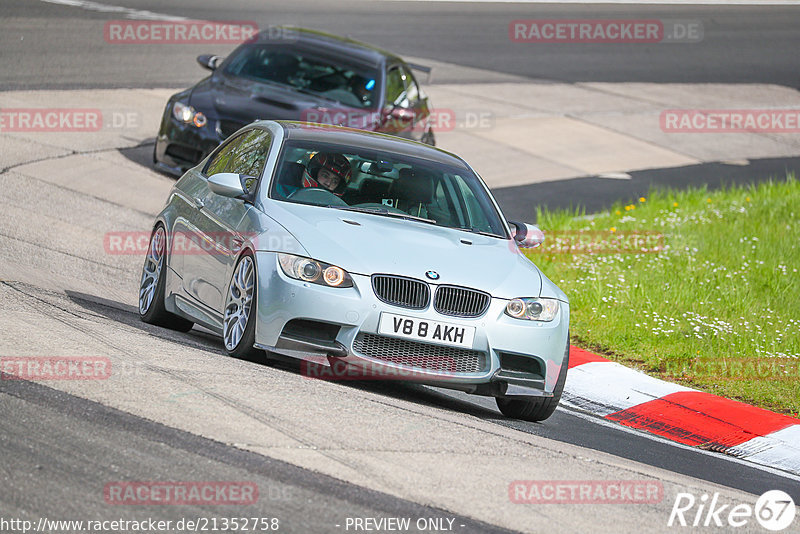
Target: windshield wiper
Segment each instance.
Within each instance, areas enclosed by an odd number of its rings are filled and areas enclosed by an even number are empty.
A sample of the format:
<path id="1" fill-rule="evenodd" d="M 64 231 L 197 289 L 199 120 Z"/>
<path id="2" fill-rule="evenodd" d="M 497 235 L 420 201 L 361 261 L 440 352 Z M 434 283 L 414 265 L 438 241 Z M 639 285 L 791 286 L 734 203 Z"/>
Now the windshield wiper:
<path id="1" fill-rule="evenodd" d="M 291 89 L 300 93 L 306 94 L 320 98 L 338 104 L 340 107 L 343 104 L 338 100 L 331 98 L 320 93 L 303 88 L 288 84 L 287 86 Z"/>
<path id="2" fill-rule="evenodd" d="M 493 233 L 479 230 L 475 228 L 469 227 L 455 227 L 457 229 L 480 235 L 499 238 L 503 238 L 503 236 Z"/>
<path id="3" fill-rule="evenodd" d="M 358 212 L 371 213 L 384 214 L 389 212 L 385 208 L 371 207 L 360 207 L 348 206 L 332 205 L 328 205 L 324 207 L 348 211 L 354 211 Z"/>
<path id="4" fill-rule="evenodd" d="M 340 206 L 328 205 L 327 207 L 336 209 L 366 213 L 417 221 L 435 224 L 435 220 L 403 213 L 392 212 L 385 208 L 372 207 Z"/>

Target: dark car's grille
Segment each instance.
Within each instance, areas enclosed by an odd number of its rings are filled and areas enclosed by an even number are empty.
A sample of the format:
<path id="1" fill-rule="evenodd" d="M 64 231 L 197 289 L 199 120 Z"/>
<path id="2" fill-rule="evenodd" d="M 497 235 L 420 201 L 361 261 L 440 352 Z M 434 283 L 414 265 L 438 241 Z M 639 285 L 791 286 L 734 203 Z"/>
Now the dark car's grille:
<path id="1" fill-rule="evenodd" d="M 193 164 L 197 163 L 202 157 L 202 151 L 176 144 L 171 144 L 166 147 L 165 153 L 174 159 L 179 160 Z"/>
<path id="2" fill-rule="evenodd" d="M 354 351 L 364 356 L 389 362 L 399 365 L 440 372 L 475 373 L 485 371 L 487 366 L 487 355 L 483 352 L 453 347 L 423 343 L 366 333 L 359 333 L 353 344 Z"/>
<path id="3" fill-rule="evenodd" d="M 430 299 L 430 291 L 428 285 L 422 281 L 395 276 L 385 275 L 372 275 L 372 282 L 373 289 L 377 297 L 382 301 L 392 305 L 414 309 L 423 309 L 427 307 Z"/>
<path id="4" fill-rule="evenodd" d="M 245 124 L 233 121 L 225 120 L 219 120 L 217 130 L 220 135 L 225 139 L 240 129 L 245 126 Z"/>
<path id="5" fill-rule="evenodd" d="M 491 299 L 490 295 L 480 291 L 454 286 L 443 285 L 438 288 L 435 294 L 434 301 L 434 309 L 441 314 L 462 317 L 476 317 L 482 315 L 487 309 L 490 303 Z"/>

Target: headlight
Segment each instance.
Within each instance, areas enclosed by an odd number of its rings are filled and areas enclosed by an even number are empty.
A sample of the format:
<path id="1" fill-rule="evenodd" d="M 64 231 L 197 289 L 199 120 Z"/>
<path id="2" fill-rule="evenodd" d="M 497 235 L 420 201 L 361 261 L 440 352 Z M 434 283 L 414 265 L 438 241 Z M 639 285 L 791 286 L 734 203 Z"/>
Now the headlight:
<path id="1" fill-rule="evenodd" d="M 352 279 L 348 273 L 339 267 L 331 265 L 308 258 L 282 253 L 278 255 L 279 264 L 284 273 L 291 278 L 320 285 L 331 287 L 353 287 Z"/>
<path id="2" fill-rule="evenodd" d="M 177 101 L 173 105 L 172 113 L 175 118 L 180 121 L 188 124 L 190 123 L 199 128 L 205 126 L 207 122 L 207 120 L 204 114 L 195 110 L 192 106 L 187 105 Z"/>
<path id="3" fill-rule="evenodd" d="M 559 301 L 554 299 L 542 298 L 533 298 L 526 297 L 522 298 L 516 298 L 509 301 L 506 307 L 506 314 L 512 317 L 525 320 L 544 321 L 544 322 L 551 321 L 555 318 L 559 310 Z"/>

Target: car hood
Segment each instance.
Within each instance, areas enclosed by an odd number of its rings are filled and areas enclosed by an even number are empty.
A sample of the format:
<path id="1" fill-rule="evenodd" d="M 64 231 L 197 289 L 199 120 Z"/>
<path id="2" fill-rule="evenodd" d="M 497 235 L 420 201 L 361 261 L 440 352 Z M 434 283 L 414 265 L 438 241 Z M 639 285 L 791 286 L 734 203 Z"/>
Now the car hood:
<path id="1" fill-rule="evenodd" d="M 425 280 L 427 271 L 435 271 L 440 277 L 437 283 L 458 285 L 488 291 L 492 296 L 507 299 L 522 296 L 539 296 L 542 288 L 542 278 L 538 268 L 525 257 L 511 240 L 496 238 L 404 219 L 282 202 L 272 202 L 268 210 L 269 214 L 293 235 L 312 258 L 339 266 L 354 274 L 370 275 L 378 273 L 393 274 Z"/>
<path id="2" fill-rule="evenodd" d="M 259 119 L 308 121 L 357 127 L 374 130 L 380 115 L 373 111 L 347 107 L 326 99 L 292 90 L 280 85 L 261 83 L 243 78 L 226 76 L 220 73 L 203 80 L 192 88 L 189 104 L 211 118 L 231 121 L 243 125 Z"/>

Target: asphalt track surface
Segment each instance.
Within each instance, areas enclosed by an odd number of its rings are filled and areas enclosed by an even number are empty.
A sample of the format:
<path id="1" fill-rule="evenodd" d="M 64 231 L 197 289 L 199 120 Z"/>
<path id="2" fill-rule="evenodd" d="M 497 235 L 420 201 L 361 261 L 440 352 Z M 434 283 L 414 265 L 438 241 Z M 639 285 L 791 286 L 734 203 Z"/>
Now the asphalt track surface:
<path id="1" fill-rule="evenodd" d="M 0 493 L 5 516 L 27 510 L 49 519 L 72 519 L 108 516 L 108 508 L 98 488 L 98 480 L 160 480 L 167 474 L 171 480 L 206 480 L 247 481 L 257 484 L 260 496 L 255 507 L 248 508 L 247 516 L 283 519 L 283 529 L 293 532 L 328 532 L 345 523 L 347 517 L 439 517 L 452 519 L 462 533 L 509 532 L 505 529 L 359 487 L 273 459 L 234 448 L 27 381 L 5 383 L 0 399 L 3 413 L 14 416 L 0 418 L 0 444 L 7 462 L 4 475 L 13 485 Z M 144 506 L 132 510 L 119 507 L 112 515 L 116 518 L 139 520 L 150 517 L 177 522 L 184 518 L 242 517 L 234 506 L 189 505 L 168 507 Z"/>
<path id="2" fill-rule="evenodd" d="M 343 2 L 333 7 L 320 3 L 224 2 L 203 2 L 113 2 L 117 5 L 176 15 L 217 20 L 254 20 L 261 24 L 293 23 L 353 36 L 402 53 L 528 77 L 543 81 L 760 82 L 797 87 L 800 75 L 798 8 L 529 5 L 480 5 Z M 454 517 L 464 532 L 494 532 L 502 529 L 335 479 L 273 459 L 175 429 L 43 385 L 24 382 L 3 382 L 0 391 L 0 503 L 4 510 L 67 517 L 103 510 L 103 501 L 76 501 L 75 495 L 97 494 L 98 479 L 153 479 L 168 473 L 171 479 L 256 479 L 265 497 L 263 514 L 302 519 L 296 531 L 336 531 L 332 526 L 345 516 L 430 515 Z M 115 15 L 41 2 L 3 0 L 0 39 L 2 71 L 0 90 L 45 88 L 182 87 L 197 81 L 198 69 L 193 57 L 202 52 L 227 52 L 188 44 L 166 59 L 158 47 L 115 47 L 82 30 L 88 19 L 113 19 Z M 544 425 L 503 420 L 490 400 L 407 384 L 351 384 L 355 388 L 467 415 L 521 432 L 588 448 L 757 495 L 769 489 L 783 489 L 800 502 L 799 482 L 719 456 L 675 445 L 610 426 L 567 408 L 558 410 Z M 698 19 L 704 23 L 705 37 L 701 44 L 654 47 L 615 45 L 575 48 L 565 45 L 532 48 L 507 42 L 507 22 L 515 18 L 632 18 Z M 637 195 L 642 188 L 680 170 L 633 172 L 634 180 L 616 182 L 610 192 L 605 183 L 587 182 L 584 194 L 597 210 L 618 198 Z M 84 310 L 126 326 L 139 325 L 135 310 L 119 303 L 73 293 L 64 308 L 77 312 Z M 175 340 L 216 355 L 222 352 L 220 342 L 196 330 Z M 219 509 L 163 510 L 156 511 L 163 518 L 221 513 Z M 756 161 L 757 169 L 779 172 L 785 161 Z M 12 291 L 28 292 L 33 299 L 53 298 L 39 289 L 19 286 Z M 536 193 L 563 198 L 559 183 Z M 127 154 L 134 161 L 146 160 L 147 146 Z M 126 510 L 120 516 L 137 517 L 148 510 Z M 754 165 L 734 180 L 749 181 Z M 723 168 L 716 173 L 720 182 L 731 175 Z M 473 83 L 490 79 L 463 79 Z"/>
<path id="3" fill-rule="evenodd" d="M 184 0 L 164 2 L 149 0 L 123 0 L 103 3 L 170 15 L 209 20 L 250 20 L 263 28 L 278 24 L 294 24 L 354 37 L 404 55 L 422 57 L 541 80 L 568 82 L 580 81 L 686 83 L 771 83 L 800 88 L 800 34 L 797 30 L 800 6 L 693 6 L 534 4 L 503 3 L 491 4 L 443 2 L 382 2 L 344 1 L 332 3 L 301 0 L 290 2 L 239 0 Z M 180 45 L 166 51 L 160 46 L 107 44 L 90 21 L 120 19 L 124 16 L 38 1 L 2 0 L 3 31 L 0 35 L 0 52 L 3 62 L 0 89 L 49 88 L 184 87 L 198 81 L 199 71 L 194 58 L 201 53 L 227 54 L 235 46 Z M 512 19 L 609 18 L 701 21 L 704 40 L 690 44 L 537 44 L 511 43 L 508 36 L 508 24 Z M 438 82 L 491 82 L 489 74 L 477 79 L 434 79 Z"/>

